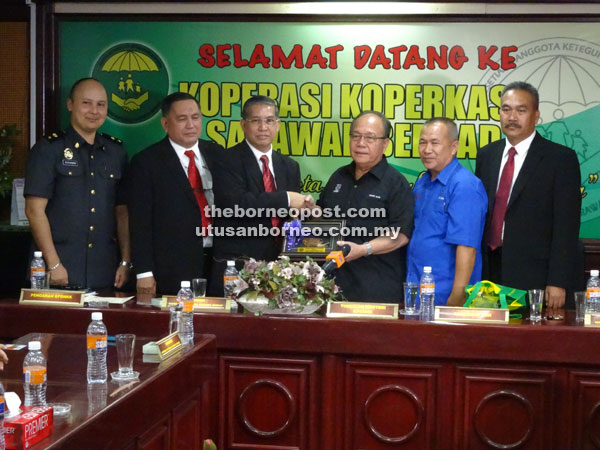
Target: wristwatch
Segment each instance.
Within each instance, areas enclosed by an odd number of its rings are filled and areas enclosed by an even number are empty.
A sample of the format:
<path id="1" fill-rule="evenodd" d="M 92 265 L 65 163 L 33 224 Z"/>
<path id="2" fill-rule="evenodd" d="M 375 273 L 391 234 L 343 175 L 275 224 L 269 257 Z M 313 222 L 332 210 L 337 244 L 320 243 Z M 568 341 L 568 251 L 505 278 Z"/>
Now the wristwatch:
<path id="1" fill-rule="evenodd" d="M 125 261 L 121 261 L 119 265 L 122 266 L 129 268 L 127 269 L 131 269 L 133 268 L 133 264 L 131 262 Z"/>
<path id="2" fill-rule="evenodd" d="M 367 255 L 370 256 L 373 254 L 373 249 L 370 242 L 368 241 L 363 244 L 366 246 L 367 250 Z"/>

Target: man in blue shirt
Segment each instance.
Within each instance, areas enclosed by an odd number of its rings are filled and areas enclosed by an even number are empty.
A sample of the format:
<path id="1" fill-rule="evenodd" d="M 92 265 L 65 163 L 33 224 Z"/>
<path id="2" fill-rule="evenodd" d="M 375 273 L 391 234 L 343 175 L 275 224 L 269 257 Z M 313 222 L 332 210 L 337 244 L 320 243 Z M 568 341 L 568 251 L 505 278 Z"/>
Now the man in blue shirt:
<path id="1" fill-rule="evenodd" d="M 446 118 L 433 118 L 425 123 L 420 134 L 419 145 L 420 158 L 427 171 L 417 180 L 413 192 L 415 200 L 415 227 L 408 248 L 407 263 L 408 267 L 407 281 L 419 282 L 424 266 L 431 266 L 435 281 L 435 305 L 461 306 L 465 301 L 465 286 L 481 280 L 481 242 L 487 208 L 487 196 L 482 182 L 458 162 L 456 155 L 459 144 L 457 127 L 454 122 Z"/>

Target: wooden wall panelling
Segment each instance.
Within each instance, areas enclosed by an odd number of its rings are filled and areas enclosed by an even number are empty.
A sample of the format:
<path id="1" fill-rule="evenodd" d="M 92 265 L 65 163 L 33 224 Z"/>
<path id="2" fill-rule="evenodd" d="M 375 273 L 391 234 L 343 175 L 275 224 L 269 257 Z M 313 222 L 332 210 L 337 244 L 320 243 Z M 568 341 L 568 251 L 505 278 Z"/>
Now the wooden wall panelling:
<path id="1" fill-rule="evenodd" d="M 553 395 L 560 389 L 556 369 L 534 367 L 530 368 L 487 367 L 477 366 L 458 366 L 456 378 L 456 398 L 455 427 L 457 431 L 456 449 L 466 450 L 513 449 L 527 450 L 532 449 L 560 449 L 552 432 L 559 424 L 555 422 L 560 405 Z"/>
<path id="2" fill-rule="evenodd" d="M 287 449 L 313 449 L 318 447 L 317 440 L 320 425 L 311 418 L 317 417 L 317 384 L 319 365 L 316 358 L 306 357 L 276 357 L 222 355 L 219 364 L 219 415 L 223 420 L 220 426 L 218 449 L 230 449 L 253 448 L 282 450 Z"/>
<path id="3" fill-rule="evenodd" d="M 138 438 L 137 450 L 170 450 L 170 420 L 168 414 L 165 419 L 156 424 L 142 435 Z"/>
<path id="4" fill-rule="evenodd" d="M 440 397 L 442 389 L 441 364 L 406 364 L 389 362 L 346 360 L 345 389 L 344 448 L 392 449 L 397 448 L 418 450 L 432 448 L 441 448 L 441 425 L 444 413 L 443 403 Z"/>
<path id="5" fill-rule="evenodd" d="M 600 372 L 578 371 L 574 370 L 569 372 L 568 390 L 569 394 L 567 401 L 568 415 L 569 419 L 566 425 L 568 432 L 568 448 L 573 448 L 585 450 L 595 450 L 600 449 Z"/>
<path id="6" fill-rule="evenodd" d="M 201 443 L 201 435 L 199 427 L 202 412 L 201 403 L 199 399 L 199 390 L 192 396 L 190 400 L 184 403 L 172 411 L 171 423 L 172 431 L 170 448 L 178 450 L 198 450 L 202 448 Z"/>

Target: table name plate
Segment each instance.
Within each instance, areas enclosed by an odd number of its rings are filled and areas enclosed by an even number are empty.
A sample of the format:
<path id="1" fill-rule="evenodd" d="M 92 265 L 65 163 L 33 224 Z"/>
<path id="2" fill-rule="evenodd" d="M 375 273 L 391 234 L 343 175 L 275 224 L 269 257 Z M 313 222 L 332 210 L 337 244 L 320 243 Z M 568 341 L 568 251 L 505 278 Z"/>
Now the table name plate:
<path id="1" fill-rule="evenodd" d="M 194 312 L 212 312 L 231 313 L 231 299 L 216 297 L 202 297 L 194 299 Z M 172 306 L 177 305 L 177 296 L 163 296 L 160 303 L 160 308 L 163 310 L 167 310 Z"/>
<path id="2" fill-rule="evenodd" d="M 178 332 L 175 332 L 156 342 L 156 346 L 158 347 L 158 353 L 161 360 L 163 360 L 171 356 L 179 351 L 183 346 Z"/>
<path id="3" fill-rule="evenodd" d="M 48 290 L 25 289 L 21 289 L 21 293 L 19 303 L 35 305 L 45 305 L 75 307 L 82 307 L 84 302 L 84 297 L 85 291 Z"/>
<path id="4" fill-rule="evenodd" d="M 509 309 L 491 308 L 493 309 L 483 308 L 447 307 L 446 306 L 435 306 L 434 321 L 453 322 L 482 323 L 509 323 Z"/>
<path id="5" fill-rule="evenodd" d="M 327 317 L 338 318 L 344 317 L 349 318 L 355 318 L 362 317 L 384 319 L 398 319 L 398 304 L 376 303 L 342 302 L 331 302 L 327 304 Z"/>

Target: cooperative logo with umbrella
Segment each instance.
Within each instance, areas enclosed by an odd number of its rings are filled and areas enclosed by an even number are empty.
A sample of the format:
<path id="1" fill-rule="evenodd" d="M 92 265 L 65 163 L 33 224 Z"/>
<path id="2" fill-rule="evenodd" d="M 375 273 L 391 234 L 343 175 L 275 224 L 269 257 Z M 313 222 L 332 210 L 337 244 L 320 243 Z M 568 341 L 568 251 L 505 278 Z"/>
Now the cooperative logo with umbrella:
<path id="1" fill-rule="evenodd" d="M 92 76 L 99 80 L 106 88 L 109 100 L 108 114 L 110 118 L 122 123 L 137 123 L 145 121 L 151 117 L 159 110 L 162 99 L 167 95 L 169 83 L 167 71 L 162 61 L 154 51 L 141 44 L 126 43 L 117 45 L 107 51 L 99 58 L 94 67 Z"/>

